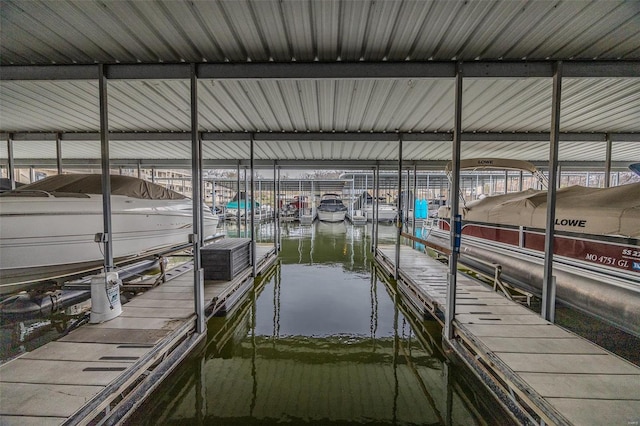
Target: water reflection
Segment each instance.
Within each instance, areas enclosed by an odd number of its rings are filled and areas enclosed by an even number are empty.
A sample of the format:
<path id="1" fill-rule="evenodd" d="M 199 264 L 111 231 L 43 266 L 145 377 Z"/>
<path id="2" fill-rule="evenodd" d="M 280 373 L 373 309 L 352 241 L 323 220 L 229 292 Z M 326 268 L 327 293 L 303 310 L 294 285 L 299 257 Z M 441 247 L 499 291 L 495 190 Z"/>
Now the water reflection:
<path id="1" fill-rule="evenodd" d="M 208 325 L 208 342 L 202 353 L 178 371 L 130 422 L 130 424 L 268 424 L 285 422 L 292 424 L 393 424 L 403 425 L 484 423 L 479 414 L 483 408 L 471 406 L 463 391 L 457 390 L 439 346 L 439 327 L 436 322 L 416 319 L 402 302 L 393 285 L 382 280 L 368 262 L 369 244 L 368 238 L 344 226 L 288 227 L 280 263 L 272 274 L 257 284 L 246 300 L 224 318 L 214 318 Z"/>

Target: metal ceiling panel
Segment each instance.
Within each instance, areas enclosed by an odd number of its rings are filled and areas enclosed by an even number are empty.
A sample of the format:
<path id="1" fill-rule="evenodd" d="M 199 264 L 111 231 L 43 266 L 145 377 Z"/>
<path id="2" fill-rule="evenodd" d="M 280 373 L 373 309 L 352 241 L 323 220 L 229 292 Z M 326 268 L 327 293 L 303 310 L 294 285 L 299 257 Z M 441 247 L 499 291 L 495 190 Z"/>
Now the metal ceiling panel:
<path id="1" fill-rule="evenodd" d="M 567 2 L 498 0 L 475 2 L 450 1 L 334 0 L 289 1 L 263 0 L 178 2 L 170 0 L 156 1 L 32 1 L 2 0 L 0 55 L 4 64 L 59 63 L 135 62 L 314 61 L 451 60 L 499 59 L 596 58 L 605 59 L 638 58 L 639 50 L 636 40 L 640 37 L 640 5 L 634 1 L 571 1 Z"/>
<path id="2" fill-rule="evenodd" d="M 188 81 L 174 80 L 168 81 L 152 80 L 148 81 L 140 80 L 131 80 L 121 81 L 115 80 L 108 83 L 108 93 L 109 127 L 110 131 L 189 131 L 191 126 L 190 89 Z"/>
<path id="3" fill-rule="evenodd" d="M 569 79 L 563 80 L 563 88 L 561 112 L 561 129 L 565 131 L 590 132 L 608 128 L 622 132 L 640 130 L 640 78 L 634 79 Z"/>
<path id="4" fill-rule="evenodd" d="M 85 141 L 77 140 L 65 141 L 62 144 L 62 159 L 93 159 L 100 158 L 101 152 L 101 148 L 100 141 L 90 140 Z"/>
<path id="5" fill-rule="evenodd" d="M 0 127 L 4 131 L 41 131 L 45 129 L 56 131 L 64 130 L 69 131 L 94 131 L 99 128 L 98 86 L 96 81 L 1 81 L 0 86 Z"/>

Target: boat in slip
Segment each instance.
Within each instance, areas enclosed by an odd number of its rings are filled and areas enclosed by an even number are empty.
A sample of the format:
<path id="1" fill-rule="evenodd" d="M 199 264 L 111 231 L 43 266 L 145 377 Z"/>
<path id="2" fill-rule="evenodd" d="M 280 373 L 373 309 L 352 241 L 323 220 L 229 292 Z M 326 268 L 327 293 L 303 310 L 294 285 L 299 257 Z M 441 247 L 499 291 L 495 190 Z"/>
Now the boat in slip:
<path id="1" fill-rule="evenodd" d="M 340 222 L 344 220 L 347 212 L 347 207 L 346 207 L 338 194 L 329 193 L 323 195 L 317 208 L 317 215 L 319 220 L 325 222 Z"/>
<path id="2" fill-rule="evenodd" d="M 395 205 L 386 202 L 385 197 L 378 197 L 377 211 L 375 211 L 375 206 L 376 206 L 374 197 L 365 191 L 359 196 L 354 205 L 355 208 L 362 211 L 363 215 L 368 222 L 372 222 L 377 216 L 377 222 L 395 222 L 397 215 L 397 209 Z"/>
<path id="3" fill-rule="evenodd" d="M 640 336 L 640 182 L 608 188 L 599 188 L 575 186 L 558 189 L 556 193 L 554 236 L 554 276 L 558 287 L 557 295 L 562 302 L 608 321 L 635 335 Z M 482 268 L 475 260 L 501 265 L 503 275 L 517 285 L 535 293 L 540 293 L 543 282 L 547 209 L 547 190 L 528 189 L 520 192 L 487 197 L 462 204 L 460 210 L 462 221 L 461 262 Z M 438 229 L 430 229 L 430 239 L 442 238 L 448 245 L 450 208 L 445 206 L 439 209 Z"/>
<path id="4" fill-rule="evenodd" d="M 37 182 L 0 194 L 0 294 L 6 294 L 28 288 L 44 280 L 59 279 L 100 268 L 104 261 L 102 244 L 96 236 L 104 231 L 101 175 L 91 174 L 73 174 L 52 176 Z M 133 260 L 188 243 L 193 223 L 193 211 L 192 200 L 178 193 L 152 183 L 132 177 L 111 175 L 112 245 L 115 264 Z M 203 206 L 204 236 L 214 235 L 219 219 Z"/>

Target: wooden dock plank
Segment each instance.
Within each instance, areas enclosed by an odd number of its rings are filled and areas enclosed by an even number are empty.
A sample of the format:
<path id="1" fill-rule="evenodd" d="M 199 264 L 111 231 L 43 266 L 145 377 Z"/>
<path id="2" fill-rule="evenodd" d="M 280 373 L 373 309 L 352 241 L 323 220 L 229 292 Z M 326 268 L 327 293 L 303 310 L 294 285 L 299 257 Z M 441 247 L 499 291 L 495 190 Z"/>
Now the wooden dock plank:
<path id="1" fill-rule="evenodd" d="M 537 373 L 532 372 L 519 374 L 543 397 L 558 398 L 589 399 L 639 401 L 640 397 L 638 390 L 640 378 L 637 374 L 629 375 L 587 374 L 563 374 Z"/>
<path id="2" fill-rule="evenodd" d="M 602 419 L 607 419 L 606 424 L 627 426 L 640 424 L 640 401 L 616 400 L 583 399 L 561 398 L 549 398 L 552 404 L 560 410 L 567 419 L 576 425 L 585 426 L 603 426 Z"/>
<path id="3" fill-rule="evenodd" d="M 520 372 L 593 374 L 626 375 L 636 375 L 638 386 L 640 386 L 640 370 L 632 364 L 616 357 L 610 357 L 608 353 L 600 354 L 556 354 L 522 353 L 501 353 L 500 357 L 513 371 Z"/>
<path id="4" fill-rule="evenodd" d="M 155 344 L 159 342 L 170 333 L 170 330 L 140 330 L 112 329 L 80 328 L 57 341 L 66 342 L 104 343 L 131 344 Z"/>
<path id="5" fill-rule="evenodd" d="M 456 314 L 456 320 L 464 324 L 492 324 L 496 325 L 501 324 L 510 325 L 521 324 L 519 325 L 528 324 L 546 325 L 547 323 L 545 320 L 537 316 L 531 315 L 517 315 L 493 314 Z"/>
<path id="6" fill-rule="evenodd" d="M 90 325 L 89 328 L 94 327 L 100 329 L 114 329 L 137 330 L 172 330 L 178 327 L 181 323 L 181 321 L 164 318 L 146 318 L 143 320 L 136 318 L 132 318 L 120 316 L 109 321 L 94 325 Z"/>
<path id="7" fill-rule="evenodd" d="M 538 337 L 557 338 L 565 338 L 571 335 L 565 331 L 552 325 L 520 325 L 508 324 L 502 325 L 466 324 L 463 326 L 472 334 L 479 337 L 515 337 L 534 338 Z"/>
<path id="8" fill-rule="evenodd" d="M 127 369 L 127 363 L 62 361 L 29 359 L 18 358 L 10 362 L 10 368 L 3 369 L 0 380 L 4 383 L 60 384 L 67 385 L 80 385 L 105 386 Z"/>
<path id="9" fill-rule="evenodd" d="M 144 300 L 158 300 L 169 301 L 190 300 L 194 299 L 192 287 L 190 290 L 186 290 L 183 292 L 160 292 L 150 291 L 143 294 L 138 297 Z"/>
<path id="10" fill-rule="evenodd" d="M 496 353 L 541 353 L 552 354 L 556 353 L 591 354 L 607 354 L 605 350 L 592 343 L 576 337 L 562 338 L 529 338 L 507 337 L 484 337 L 482 340 L 486 347 Z"/>
<path id="11" fill-rule="evenodd" d="M 103 389 L 103 386 L 76 385 L 43 384 L 0 382 L 0 392 L 2 396 L 0 404 L 0 424 L 27 424 L 27 418 L 22 418 L 26 423 L 14 422 L 23 417 L 42 417 L 46 420 L 60 418 L 56 424 L 60 424 L 96 393 Z M 5 416 L 16 416 L 11 418 L 5 418 Z"/>
<path id="12" fill-rule="evenodd" d="M 40 416 L 36 417 L 19 415 L 13 416 L 8 416 L 0 415 L 0 424 L 4 426 L 57 426 L 63 423 L 66 419 L 66 417 L 60 417 Z"/>
<path id="13" fill-rule="evenodd" d="M 45 346 L 36 349 L 21 356 L 22 359 L 56 360 L 65 361 L 98 361 L 125 362 L 129 363 L 133 362 L 141 357 L 149 351 L 150 347 L 132 347 L 123 345 L 113 344 L 81 343 L 73 343 L 54 341 Z M 73 345 L 72 349 L 67 345 Z"/>
<path id="14" fill-rule="evenodd" d="M 185 319 L 194 315 L 194 308 L 184 308 L 162 307 L 158 313 L 158 308 L 138 307 L 133 306 L 122 312 L 121 317 L 150 318 L 177 319 Z"/>
<path id="15" fill-rule="evenodd" d="M 123 304 L 123 308 L 128 309 L 133 307 L 150 308 L 156 308 L 161 309 L 168 306 L 166 300 L 160 299 L 135 299 L 124 305 Z M 171 302 L 169 306 L 172 308 L 194 308 L 195 304 L 193 296 L 191 300 L 176 300 Z"/>

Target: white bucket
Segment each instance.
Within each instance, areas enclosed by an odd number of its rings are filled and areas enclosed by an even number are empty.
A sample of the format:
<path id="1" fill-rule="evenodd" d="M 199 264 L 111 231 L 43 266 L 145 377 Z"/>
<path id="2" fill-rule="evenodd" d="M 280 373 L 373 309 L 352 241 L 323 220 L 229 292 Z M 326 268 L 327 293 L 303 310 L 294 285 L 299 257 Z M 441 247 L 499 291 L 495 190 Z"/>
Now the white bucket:
<path id="1" fill-rule="evenodd" d="M 91 283 L 91 310 L 90 323 L 99 323 L 110 320 L 118 316 L 122 313 L 120 298 L 120 289 L 121 281 L 118 276 L 117 272 L 108 272 L 93 276 Z"/>

